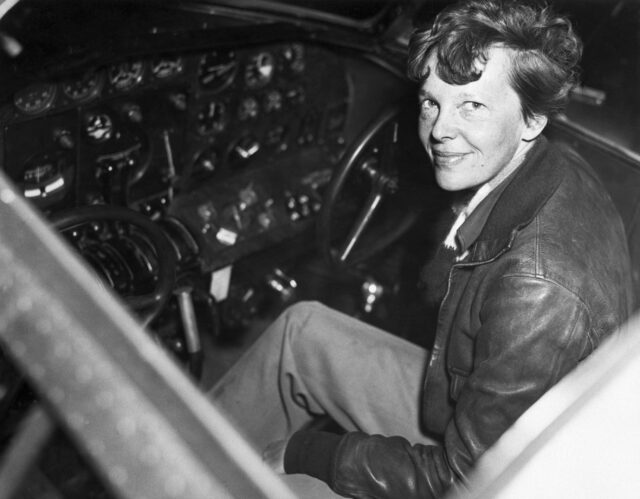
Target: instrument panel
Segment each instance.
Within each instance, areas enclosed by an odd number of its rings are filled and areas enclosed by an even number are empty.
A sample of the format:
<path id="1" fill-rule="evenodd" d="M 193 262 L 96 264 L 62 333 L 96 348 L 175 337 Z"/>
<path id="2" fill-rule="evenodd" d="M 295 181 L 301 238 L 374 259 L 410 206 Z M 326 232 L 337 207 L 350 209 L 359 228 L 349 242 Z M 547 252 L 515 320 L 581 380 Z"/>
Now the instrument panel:
<path id="1" fill-rule="evenodd" d="M 342 133 L 349 97 L 345 71 L 338 59 L 321 47 L 299 43 L 280 43 L 248 48 L 214 48 L 195 53 L 156 54 L 109 63 L 57 81 L 41 81 L 16 92 L 12 104 L 1 111 L 4 166 L 11 178 L 23 187 L 24 194 L 45 211 L 71 206 L 104 202 L 134 204 L 174 195 L 214 178 L 222 179 L 241 169 L 274 162 L 308 148 L 320 148 L 329 159 L 339 156 L 344 140 Z"/>
<path id="2" fill-rule="evenodd" d="M 260 246 L 256 239 L 288 238 L 313 217 L 320 207 L 319 189 L 330 179 L 331 170 L 345 148 L 344 130 L 350 101 L 348 76 L 341 60 L 321 46 L 299 43 L 279 43 L 243 48 L 214 48 L 197 52 L 149 55 L 88 68 L 80 74 L 33 84 L 15 93 L 12 103 L 1 110 L 3 168 L 31 202 L 47 214 L 74 207 L 93 204 L 127 205 L 157 219 L 168 214 L 179 218 L 206 248 L 207 268 L 216 267 Z"/>

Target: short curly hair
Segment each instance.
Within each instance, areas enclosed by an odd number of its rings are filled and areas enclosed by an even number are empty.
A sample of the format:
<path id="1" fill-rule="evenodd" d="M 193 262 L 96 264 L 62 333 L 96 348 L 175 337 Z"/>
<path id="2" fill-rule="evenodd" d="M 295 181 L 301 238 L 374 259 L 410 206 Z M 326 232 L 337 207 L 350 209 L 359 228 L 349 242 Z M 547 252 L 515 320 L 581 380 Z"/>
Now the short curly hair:
<path id="1" fill-rule="evenodd" d="M 535 5 L 513 0 L 466 0 L 448 7 L 438 14 L 431 25 L 416 28 L 410 40 L 408 58 L 408 76 L 416 81 L 422 82 L 428 75 L 426 62 L 432 51 L 437 50 L 437 75 L 448 84 L 462 85 L 479 79 L 482 73 L 477 64 L 486 62 L 488 49 L 498 45 L 512 50 L 512 69 L 509 75 L 510 83 L 520 98 L 523 116 L 527 120 L 537 116 L 553 117 L 564 109 L 569 92 L 578 82 L 580 72 L 579 65 L 582 53 L 582 43 L 568 18 L 557 14 L 547 5 Z"/>

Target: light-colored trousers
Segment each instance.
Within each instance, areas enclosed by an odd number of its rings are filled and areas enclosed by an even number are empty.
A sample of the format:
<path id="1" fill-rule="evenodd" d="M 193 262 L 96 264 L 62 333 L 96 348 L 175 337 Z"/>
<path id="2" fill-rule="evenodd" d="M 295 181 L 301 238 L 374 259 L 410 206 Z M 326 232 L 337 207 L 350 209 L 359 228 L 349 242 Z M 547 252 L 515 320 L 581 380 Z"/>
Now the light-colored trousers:
<path id="1" fill-rule="evenodd" d="M 433 443 L 420 429 L 421 393 L 428 352 L 421 347 L 315 302 L 300 302 L 286 309 L 211 390 L 208 394 L 217 407 L 231 419 L 260 454 L 269 442 L 286 438 L 317 416 L 328 415 L 344 429 L 388 436 L 401 435 L 413 443 Z M 290 482 L 293 489 L 306 488 L 301 497 L 337 497 L 327 488 L 312 483 L 320 481 L 308 477 L 309 483 L 305 484 L 305 477 L 292 476 Z M 317 496 L 310 495 L 310 489 L 319 489 Z"/>

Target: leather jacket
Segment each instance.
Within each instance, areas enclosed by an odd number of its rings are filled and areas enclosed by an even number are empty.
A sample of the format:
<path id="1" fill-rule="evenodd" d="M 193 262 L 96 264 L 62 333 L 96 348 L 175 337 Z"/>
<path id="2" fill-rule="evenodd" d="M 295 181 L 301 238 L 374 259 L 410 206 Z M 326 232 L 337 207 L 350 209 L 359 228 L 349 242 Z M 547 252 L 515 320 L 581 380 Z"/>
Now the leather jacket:
<path id="1" fill-rule="evenodd" d="M 550 143 L 541 136 L 500 196 L 467 258 L 451 267 L 446 294 L 441 304 L 435 341 L 430 358 L 423 390 L 423 424 L 427 430 L 441 436 L 442 446 L 413 445 L 403 438 L 349 433 L 343 436 L 332 456 L 330 485 L 337 493 L 358 498 L 428 498 L 441 496 L 452 483 L 465 480 L 474 463 L 526 409 L 590 353 L 627 318 L 631 304 L 630 265 L 624 229 L 619 214 L 591 168 L 570 148 Z"/>

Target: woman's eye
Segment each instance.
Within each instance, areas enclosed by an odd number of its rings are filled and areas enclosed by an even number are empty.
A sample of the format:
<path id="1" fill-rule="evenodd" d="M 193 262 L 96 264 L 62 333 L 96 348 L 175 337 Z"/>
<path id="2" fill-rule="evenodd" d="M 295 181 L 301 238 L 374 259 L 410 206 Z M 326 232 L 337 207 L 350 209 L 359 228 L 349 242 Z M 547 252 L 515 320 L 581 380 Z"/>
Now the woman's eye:
<path id="1" fill-rule="evenodd" d="M 437 110 L 437 106 L 436 102 L 430 99 L 424 99 L 421 103 L 421 113 L 425 114 L 429 114 L 436 110 Z"/>
<path id="2" fill-rule="evenodd" d="M 481 103 L 473 101 L 468 101 L 463 104 L 463 108 L 468 111 L 476 111 L 481 109 L 484 107 Z"/>

